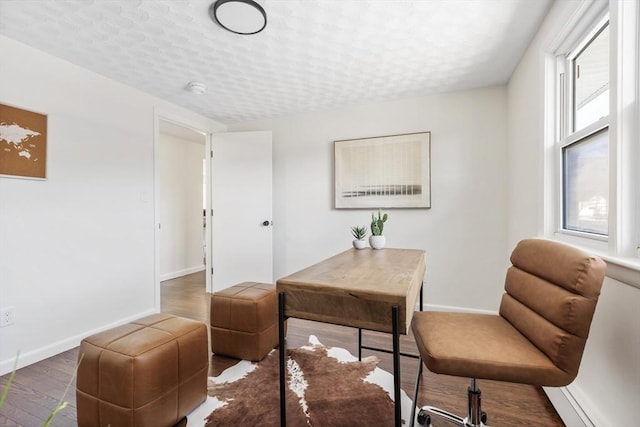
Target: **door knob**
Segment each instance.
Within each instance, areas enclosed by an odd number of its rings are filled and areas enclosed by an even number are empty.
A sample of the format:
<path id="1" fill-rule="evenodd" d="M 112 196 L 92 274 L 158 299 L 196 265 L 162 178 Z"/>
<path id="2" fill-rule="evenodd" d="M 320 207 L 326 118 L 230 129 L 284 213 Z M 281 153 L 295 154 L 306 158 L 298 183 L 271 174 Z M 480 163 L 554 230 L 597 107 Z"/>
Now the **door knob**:
<path id="1" fill-rule="evenodd" d="M 262 222 L 262 226 L 266 226 L 265 227 L 270 225 L 273 223 L 271 222 L 272 221 L 266 220 Z"/>

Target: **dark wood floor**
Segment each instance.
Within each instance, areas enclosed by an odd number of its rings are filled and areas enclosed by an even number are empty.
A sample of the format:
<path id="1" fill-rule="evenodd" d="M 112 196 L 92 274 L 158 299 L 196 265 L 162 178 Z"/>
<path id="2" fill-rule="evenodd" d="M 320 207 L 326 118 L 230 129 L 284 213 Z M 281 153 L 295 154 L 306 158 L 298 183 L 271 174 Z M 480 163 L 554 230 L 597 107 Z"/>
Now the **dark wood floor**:
<path id="1" fill-rule="evenodd" d="M 34 427 L 42 425 L 51 411 L 56 407 L 74 371 L 77 358 L 77 347 L 51 358 L 18 370 L 5 405 L 0 412 L 0 426 L 17 426 Z M 526 426 L 535 427 L 560 427 L 564 426 L 543 391 L 530 386 L 481 380 L 483 410 L 488 413 L 490 425 L 494 427 Z M 203 272 L 163 282 L 161 286 L 161 306 L 163 312 L 194 319 L 208 323 L 209 296 L 205 291 Z M 425 370 L 419 394 L 419 403 L 432 405 L 461 414 L 466 410 L 466 391 L 468 380 L 433 374 Z M 357 355 L 357 330 L 350 328 L 289 318 L 287 340 L 287 345 L 295 347 L 306 343 L 310 334 L 316 335 L 324 345 L 344 347 Z M 60 427 L 76 427 L 75 382 L 72 383 L 69 393 L 65 399 L 70 405 L 58 413 L 52 425 Z M 402 388 L 412 397 L 417 365 L 417 359 L 401 358 Z M 391 347 L 389 335 L 365 332 L 364 340 L 367 345 Z M 210 374 L 214 376 L 237 361 L 213 355 L 210 366 Z M 376 354 L 380 359 L 379 367 L 392 372 L 391 355 L 363 350 L 363 355 Z M 415 344 L 411 336 L 402 336 L 401 341 L 402 350 L 411 353 L 415 353 Z M 435 418 L 434 427 L 449 427 L 455 424 Z M 8 380 L 8 375 L 0 378 L 0 390 L 4 390 L 4 386 Z"/>

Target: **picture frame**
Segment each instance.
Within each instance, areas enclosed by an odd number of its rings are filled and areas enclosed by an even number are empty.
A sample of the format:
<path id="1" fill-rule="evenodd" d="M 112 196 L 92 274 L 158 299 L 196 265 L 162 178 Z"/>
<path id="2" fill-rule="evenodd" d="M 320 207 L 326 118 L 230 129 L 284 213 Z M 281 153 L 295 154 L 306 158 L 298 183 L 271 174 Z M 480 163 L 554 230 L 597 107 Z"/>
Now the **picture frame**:
<path id="1" fill-rule="evenodd" d="M 47 140 L 47 115 L 0 103 L 0 177 L 39 179 L 46 180 Z"/>
<path id="2" fill-rule="evenodd" d="M 431 207 L 431 155 L 430 151 L 431 141 L 431 131 L 424 132 L 334 141 L 334 165 L 335 209 L 410 208 L 422 208 L 427 209 Z"/>

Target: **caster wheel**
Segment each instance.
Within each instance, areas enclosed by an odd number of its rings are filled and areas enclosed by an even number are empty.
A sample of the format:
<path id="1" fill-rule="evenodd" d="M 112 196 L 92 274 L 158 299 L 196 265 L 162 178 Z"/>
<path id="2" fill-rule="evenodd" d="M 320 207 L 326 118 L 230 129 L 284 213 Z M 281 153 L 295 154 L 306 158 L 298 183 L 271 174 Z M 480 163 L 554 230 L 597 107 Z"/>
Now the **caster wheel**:
<path id="1" fill-rule="evenodd" d="M 481 417 L 480 418 L 482 423 L 486 425 L 488 417 L 486 412 L 482 411 L 481 413 Z"/>
<path id="2" fill-rule="evenodd" d="M 431 420 L 430 416 L 426 411 L 421 409 L 418 414 L 417 419 L 418 423 L 421 425 L 427 426 L 427 427 L 431 426 Z"/>

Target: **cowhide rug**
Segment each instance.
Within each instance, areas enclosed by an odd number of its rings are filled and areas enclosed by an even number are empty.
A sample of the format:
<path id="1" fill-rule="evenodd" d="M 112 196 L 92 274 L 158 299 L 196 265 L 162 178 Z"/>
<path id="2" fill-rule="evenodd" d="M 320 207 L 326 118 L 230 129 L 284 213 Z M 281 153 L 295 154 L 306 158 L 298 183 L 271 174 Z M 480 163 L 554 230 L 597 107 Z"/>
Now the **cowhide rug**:
<path id="1" fill-rule="evenodd" d="M 288 379 L 287 402 L 287 425 L 292 427 L 309 426 L 394 426 L 393 379 L 391 374 L 377 367 L 378 358 L 374 356 L 367 357 L 360 362 L 346 350 L 338 347 L 325 347 L 312 335 L 307 346 L 287 350 Z M 279 426 L 279 396 L 278 353 L 275 349 L 259 364 L 243 361 L 227 369 L 217 377 L 209 377 L 208 399 L 188 416 L 188 427 L 215 426 Z M 411 401 L 403 390 L 401 391 L 403 423 L 407 426 L 411 408 Z"/>

